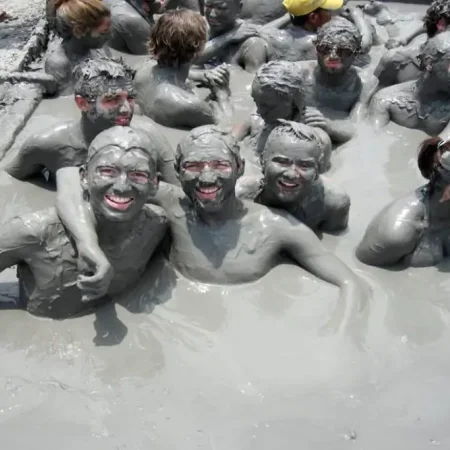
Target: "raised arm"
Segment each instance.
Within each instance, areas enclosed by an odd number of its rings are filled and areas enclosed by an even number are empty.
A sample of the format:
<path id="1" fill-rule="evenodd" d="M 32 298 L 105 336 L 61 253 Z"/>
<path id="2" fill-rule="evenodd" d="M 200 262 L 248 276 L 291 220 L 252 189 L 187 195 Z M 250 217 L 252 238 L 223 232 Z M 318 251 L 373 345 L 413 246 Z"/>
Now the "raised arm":
<path id="1" fill-rule="evenodd" d="M 91 212 L 83 198 L 83 193 L 80 182 L 79 168 L 75 167 L 60 168 L 56 173 L 57 192 L 56 201 L 56 209 L 61 220 L 75 241 L 78 253 L 80 274 L 78 278 L 78 287 L 83 291 L 84 301 L 101 297 L 106 294 L 113 275 L 113 270 L 110 263 L 99 246 L 97 234 L 95 228 L 95 222 Z"/>
<path id="2" fill-rule="evenodd" d="M 353 22 L 360 32 L 362 37 L 361 46 L 362 53 L 366 54 L 370 52 L 372 45 L 372 31 L 365 17 L 363 10 L 357 6 L 349 6 L 348 9 L 349 14 Z"/>
<path id="3" fill-rule="evenodd" d="M 362 83 L 362 87 L 359 99 L 353 108 L 350 115 L 350 119 L 358 121 L 365 119 L 367 117 L 369 104 L 378 87 L 379 81 L 373 74 L 366 71 L 360 71 L 360 78 Z"/>

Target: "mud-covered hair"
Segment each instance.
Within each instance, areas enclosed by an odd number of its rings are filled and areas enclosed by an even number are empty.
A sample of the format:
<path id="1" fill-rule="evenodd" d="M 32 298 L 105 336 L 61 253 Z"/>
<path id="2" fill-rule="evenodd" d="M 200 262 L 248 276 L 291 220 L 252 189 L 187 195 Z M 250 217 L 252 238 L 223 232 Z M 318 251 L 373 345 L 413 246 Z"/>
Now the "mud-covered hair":
<path id="1" fill-rule="evenodd" d="M 427 10 L 423 19 L 424 25 L 428 35 L 428 37 L 434 37 L 438 31 L 437 24 L 443 18 L 450 25 L 450 2 L 447 0 L 434 0 L 431 4 Z"/>
<path id="2" fill-rule="evenodd" d="M 74 94 L 89 100 L 93 100 L 104 93 L 104 86 L 107 81 L 114 80 L 132 85 L 135 75 L 135 71 L 125 64 L 123 60 L 117 60 L 103 57 L 92 59 L 88 59 L 84 60 L 73 68 L 74 90 Z"/>
<path id="3" fill-rule="evenodd" d="M 295 69 L 294 63 L 287 61 L 274 61 L 263 64 L 256 74 L 252 84 L 252 98 L 253 96 L 253 92 L 258 86 L 263 90 L 269 90 L 281 94 L 292 96 L 293 100 L 298 96 L 303 96 L 304 92 L 304 88 L 302 83 L 302 79 L 300 71 Z"/>
<path id="4" fill-rule="evenodd" d="M 440 33 L 432 38 L 428 39 L 426 43 L 422 47 L 421 52 L 418 57 L 419 65 L 421 71 L 425 71 L 430 64 L 435 62 L 442 58 L 444 55 L 450 56 L 450 31 L 445 31 Z"/>
<path id="5" fill-rule="evenodd" d="M 105 18 L 109 18 L 111 14 L 107 5 L 101 0 L 49 0 L 53 2 L 53 5 L 48 7 L 48 11 L 50 15 L 54 14 L 56 30 L 59 35 L 64 38 L 76 36 L 83 36 L 89 33 L 98 27 Z"/>
<path id="6" fill-rule="evenodd" d="M 318 29 L 315 45 L 317 46 L 325 44 L 336 45 L 338 42 L 342 47 L 352 49 L 357 53 L 360 52 L 361 48 L 362 37 L 360 32 L 354 24 L 348 20 L 342 17 L 337 16 L 335 17 Z"/>
<path id="7" fill-rule="evenodd" d="M 114 126 L 102 132 L 93 140 L 88 149 L 88 153 L 86 162 L 86 166 L 88 166 L 90 161 L 101 151 L 107 148 L 114 147 L 118 148 L 125 152 L 135 149 L 139 149 L 148 155 L 151 167 L 156 173 L 157 167 L 155 150 L 156 146 L 147 133 L 141 130 L 123 126 Z"/>
<path id="8" fill-rule="evenodd" d="M 178 173 L 181 168 L 181 160 L 190 148 L 210 148 L 219 142 L 220 145 L 228 150 L 234 159 L 238 168 L 242 167 L 243 161 L 241 157 L 240 150 L 238 143 L 231 133 L 215 125 L 205 125 L 192 129 L 180 142 L 177 147 L 175 158 L 175 168 Z"/>
<path id="9" fill-rule="evenodd" d="M 436 164 L 437 157 L 440 155 L 440 151 L 438 147 L 439 143 L 443 140 L 438 136 L 436 137 L 431 137 L 426 139 L 420 144 L 419 149 L 417 161 L 419 170 L 424 178 L 430 180 L 434 171 Z"/>
<path id="10" fill-rule="evenodd" d="M 182 8 L 180 9 L 168 11 L 161 16 L 151 31 L 148 46 L 149 52 L 159 63 L 166 64 L 170 64 L 177 61 L 181 64 L 191 62 L 196 56 L 202 52 L 207 40 L 207 23 L 203 16 L 194 11 Z"/>

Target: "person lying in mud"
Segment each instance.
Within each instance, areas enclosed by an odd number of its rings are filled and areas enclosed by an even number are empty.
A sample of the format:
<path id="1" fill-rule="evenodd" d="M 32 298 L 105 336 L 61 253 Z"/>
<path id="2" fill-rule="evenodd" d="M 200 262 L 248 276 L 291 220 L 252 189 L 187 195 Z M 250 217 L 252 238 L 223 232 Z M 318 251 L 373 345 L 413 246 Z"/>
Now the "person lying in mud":
<path id="1" fill-rule="evenodd" d="M 209 27 L 210 40 L 205 46 L 202 53 L 195 59 L 195 64 L 201 65 L 207 63 L 226 63 L 236 65 L 241 67 L 248 72 L 254 73 L 263 64 L 268 61 L 268 45 L 264 39 L 259 37 L 256 26 L 247 23 L 239 19 L 239 14 L 242 7 L 242 0 L 205 0 L 205 14 Z"/>
<path id="2" fill-rule="evenodd" d="M 346 142 L 352 138 L 356 131 L 355 122 L 366 117 L 368 104 L 377 87 L 378 82 L 375 76 L 366 73 L 352 65 L 361 47 L 361 37 L 354 25 L 344 19 L 336 17 L 319 29 L 316 42 L 317 61 L 305 61 L 293 63 L 299 72 L 305 92 L 305 109 L 302 122 L 313 127 L 321 128 L 329 135 L 333 143 L 340 144 Z"/>
<path id="3" fill-rule="evenodd" d="M 170 260 L 183 276 L 207 283 L 229 284 L 251 282 L 264 276 L 276 263 L 279 255 L 285 252 L 297 263 L 315 275 L 339 287 L 349 315 L 366 298 L 364 284 L 342 261 L 326 250 L 312 230 L 282 210 L 274 210 L 256 203 L 238 199 L 235 194 L 236 181 L 244 173 L 244 161 L 240 158 L 239 148 L 232 135 L 215 126 L 207 125 L 192 130 L 180 143 L 177 149 L 176 164 L 182 188 L 165 185 L 153 200 L 167 211 L 172 237 Z M 58 213 L 78 243 L 95 233 L 91 218 L 72 202 L 67 200 L 58 202 Z M 82 195 L 73 173 L 73 192 L 78 191 L 78 204 L 82 204 Z"/>
<path id="4" fill-rule="evenodd" d="M 158 186 L 156 163 L 152 151 L 152 143 L 145 132 L 127 127 L 116 126 L 101 133 L 94 139 L 89 147 L 86 165 L 81 168 L 77 187 L 83 191 L 83 203 L 99 237 L 98 244 L 113 268 L 113 276 L 105 280 L 105 295 L 115 295 L 125 290 L 137 282 L 156 248 L 167 231 L 167 217 L 161 207 L 146 204 L 147 198 L 156 193 Z M 20 289 L 19 307 L 26 309 L 33 314 L 61 319 L 89 312 L 94 307 L 109 301 L 108 296 L 88 303 L 77 286 L 77 281 L 83 278 L 83 267 L 79 268 L 77 256 L 78 249 L 61 222 L 54 208 L 15 217 L 3 224 L 0 236 L 0 271 L 17 264 Z"/>
<path id="5" fill-rule="evenodd" d="M 164 9 L 162 1 L 157 0 L 104 0 L 111 10 L 111 34 L 109 42 L 110 47 L 120 51 L 138 55 L 143 55 L 147 53 L 147 44 L 151 29 L 155 22 L 153 15 L 161 13 Z"/>
<path id="6" fill-rule="evenodd" d="M 405 39 L 397 42 L 405 47 L 393 48 L 384 54 L 374 72 L 378 78 L 381 86 L 386 87 L 401 83 L 418 79 L 421 72 L 419 61 L 420 54 L 422 51 L 423 43 L 420 39 L 416 40 L 411 39 L 421 34 L 416 30 L 416 34 L 413 33 Z M 430 39 L 446 30 L 450 24 L 450 3 L 446 0 L 434 0 L 427 10 L 423 19 L 422 32 L 427 34 L 428 39 Z M 410 37 L 412 42 L 408 43 Z M 395 45 L 391 44 L 392 48 Z"/>
<path id="7" fill-rule="evenodd" d="M 108 48 L 101 49 L 108 42 L 111 21 L 109 8 L 100 0 L 54 0 L 55 14 L 55 24 L 58 35 L 62 36 L 62 41 L 54 48 L 50 50 L 44 64 L 45 72 L 55 77 L 60 87 L 60 94 L 66 95 L 71 93 L 73 88 L 72 72 L 75 66 L 84 59 L 102 56 L 111 56 Z"/>
<path id="8" fill-rule="evenodd" d="M 422 50 L 420 57 L 421 76 L 417 81 L 411 81 L 388 87 L 381 90 L 374 96 L 370 104 L 369 115 L 370 122 L 378 129 L 387 125 L 392 121 L 398 125 L 413 129 L 418 129 L 432 136 L 441 135 L 445 138 L 450 131 L 449 123 L 450 119 L 450 76 L 449 72 L 450 58 L 450 32 L 446 31 L 427 41 Z"/>
<path id="9" fill-rule="evenodd" d="M 263 65 L 257 73 L 252 84 L 251 94 L 257 108 L 256 114 L 252 114 L 249 120 L 242 125 L 234 127 L 233 132 L 237 140 L 241 142 L 241 149 L 252 164 L 259 166 L 260 158 L 266 143 L 267 138 L 280 119 L 302 122 L 305 103 L 305 95 L 301 74 L 291 62 L 283 61 L 274 61 Z M 319 164 L 319 173 L 323 173 L 329 169 L 332 149 L 332 145 L 328 134 L 320 128 L 315 128 L 315 134 L 321 137 L 322 145 L 321 144 L 322 153 Z"/>
<path id="10" fill-rule="evenodd" d="M 188 128 L 220 122 L 223 118 L 231 115 L 230 91 L 229 86 L 229 70 L 225 67 L 220 67 L 210 73 L 205 79 L 209 81 L 210 96 L 205 101 L 199 98 L 188 83 L 188 77 L 190 69 L 194 61 L 203 50 L 207 37 L 207 25 L 205 20 L 199 13 L 186 9 L 167 11 L 161 17 L 153 28 L 150 36 L 149 45 L 150 52 L 157 61 L 156 66 L 149 58 L 137 71 L 134 85 L 137 93 L 136 99 L 143 113 L 158 123 L 169 127 Z"/>
<path id="11" fill-rule="evenodd" d="M 408 265 L 418 267 L 432 266 L 450 256 L 450 235 L 449 231 L 450 205 L 450 142 L 437 137 L 425 140 L 421 145 L 418 157 L 418 165 L 421 173 L 429 182 L 412 193 L 387 205 L 371 222 L 368 227 L 362 241 L 357 248 L 356 255 L 363 263 L 376 266 L 387 266 L 402 262 Z"/>
<path id="12" fill-rule="evenodd" d="M 47 170 L 52 180 L 60 169 L 70 166 L 80 166 L 85 163 L 88 146 L 98 134 L 114 125 L 130 126 L 145 131 L 154 143 L 154 147 L 157 157 L 158 170 L 161 174 L 163 180 L 169 183 L 179 184 L 173 165 L 174 161 L 174 153 L 169 143 L 152 120 L 143 116 L 133 116 L 135 97 L 132 85 L 135 72 L 119 61 L 103 58 L 92 60 L 85 60 L 74 69 L 75 91 L 75 101 L 81 112 L 81 118 L 68 121 L 58 126 L 31 135 L 15 153 L 7 156 L 0 164 L 1 168 L 17 179 L 26 179 Z"/>
<path id="13" fill-rule="evenodd" d="M 322 136 L 318 133 L 319 129 L 310 127 L 300 123 L 278 120 L 268 136 L 261 158 L 263 175 L 258 177 L 243 177 L 238 181 L 236 193 L 239 198 L 251 200 L 264 205 L 285 210 L 313 230 L 333 232 L 347 228 L 350 205 L 350 199 L 343 189 L 319 175 L 324 152 Z"/>

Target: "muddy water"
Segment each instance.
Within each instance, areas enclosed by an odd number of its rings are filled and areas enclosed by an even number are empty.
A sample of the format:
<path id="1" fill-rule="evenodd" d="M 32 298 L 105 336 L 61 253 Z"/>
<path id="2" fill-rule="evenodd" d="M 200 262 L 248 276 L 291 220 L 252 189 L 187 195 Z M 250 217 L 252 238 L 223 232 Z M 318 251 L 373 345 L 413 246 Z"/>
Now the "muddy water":
<path id="1" fill-rule="evenodd" d="M 338 339 L 322 330 L 338 298 L 337 290 L 288 263 L 279 266 L 261 280 L 250 285 L 221 287 L 194 283 L 180 277 L 162 260 L 155 261 L 141 284 L 114 306 L 87 317 L 62 322 L 38 319 L 19 311 L 0 312 L 0 442 L 4 450 L 45 448 L 49 450 L 117 450 L 195 450 L 288 450 L 295 449 L 422 450 L 434 445 L 450 449 L 448 426 L 450 403 L 447 376 L 450 366 L 448 352 L 450 307 L 448 265 L 427 269 L 387 270 L 366 267 L 356 261 L 353 252 L 370 219 L 384 204 L 424 183 L 414 164 L 417 146 L 424 135 L 394 126 L 376 135 L 368 125 L 361 125 L 358 137 L 335 153 L 331 175 L 345 187 L 353 199 L 349 230 L 339 236 L 324 235 L 324 245 L 333 250 L 371 284 L 373 293 L 367 325 L 359 331 L 365 339 L 359 347 L 350 339 Z M 53 193 L 30 184 L 22 185 L 2 174 L 0 196 L 5 206 L 2 220 L 18 210 L 40 209 L 53 203 Z M 66 117 L 78 117 L 72 100 L 65 98 L 42 103 L 23 135 Z M 247 94 L 252 77 L 239 73 L 232 74 L 237 107 L 236 118 L 245 117 L 252 107 Z M 2 299 L 15 296 L 17 287 L 12 269 L 0 275 Z M 166 135 L 174 146 L 184 132 L 166 129 Z"/>

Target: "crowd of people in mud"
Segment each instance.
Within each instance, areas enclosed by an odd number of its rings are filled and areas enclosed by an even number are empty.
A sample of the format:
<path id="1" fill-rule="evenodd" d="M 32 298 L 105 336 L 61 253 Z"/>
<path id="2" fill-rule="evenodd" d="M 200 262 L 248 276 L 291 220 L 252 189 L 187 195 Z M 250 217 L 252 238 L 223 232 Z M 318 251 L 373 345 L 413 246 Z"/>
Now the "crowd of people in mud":
<path id="1" fill-rule="evenodd" d="M 333 163 L 333 150 L 354 138 L 362 120 L 379 129 L 393 122 L 406 128 L 418 129 L 430 136 L 420 146 L 417 164 L 427 183 L 408 196 L 390 203 L 373 219 L 355 252 L 359 260 L 368 265 L 385 266 L 402 262 L 414 266 L 432 266 L 449 255 L 450 169 L 450 0 L 434 0 L 423 17 L 399 15 L 386 4 L 372 0 L 362 6 L 337 0 L 270 0 L 261 0 L 256 8 L 250 0 L 211 0 L 171 3 L 148 0 L 51 0 L 48 4 L 48 19 L 57 37 L 45 60 L 45 71 L 57 80 L 61 94 L 73 95 L 81 117 L 31 135 L 9 161 L 0 163 L 0 168 L 21 181 L 42 176 L 56 187 L 56 207 L 12 218 L 2 226 L 0 237 L 0 270 L 17 264 L 21 293 L 18 306 L 38 315 L 62 318 L 85 313 L 135 284 L 156 252 L 164 251 L 173 265 L 183 276 L 206 283 L 227 284 L 249 282 L 266 275 L 282 253 L 321 279 L 338 286 L 352 321 L 371 291 L 349 267 L 321 244 L 319 234 L 325 232 L 340 232 L 348 227 L 351 195 L 324 175 Z M 230 86 L 230 65 L 255 74 L 250 92 L 257 109 L 244 123 L 234 123 Z M 149 57 L 135 70 L 111 55 L 110 49 Z M 159 125 L 189 130 L 174 151 Z M 375 47 L 385 52 L 377 64 L 371 64 Z"/>

